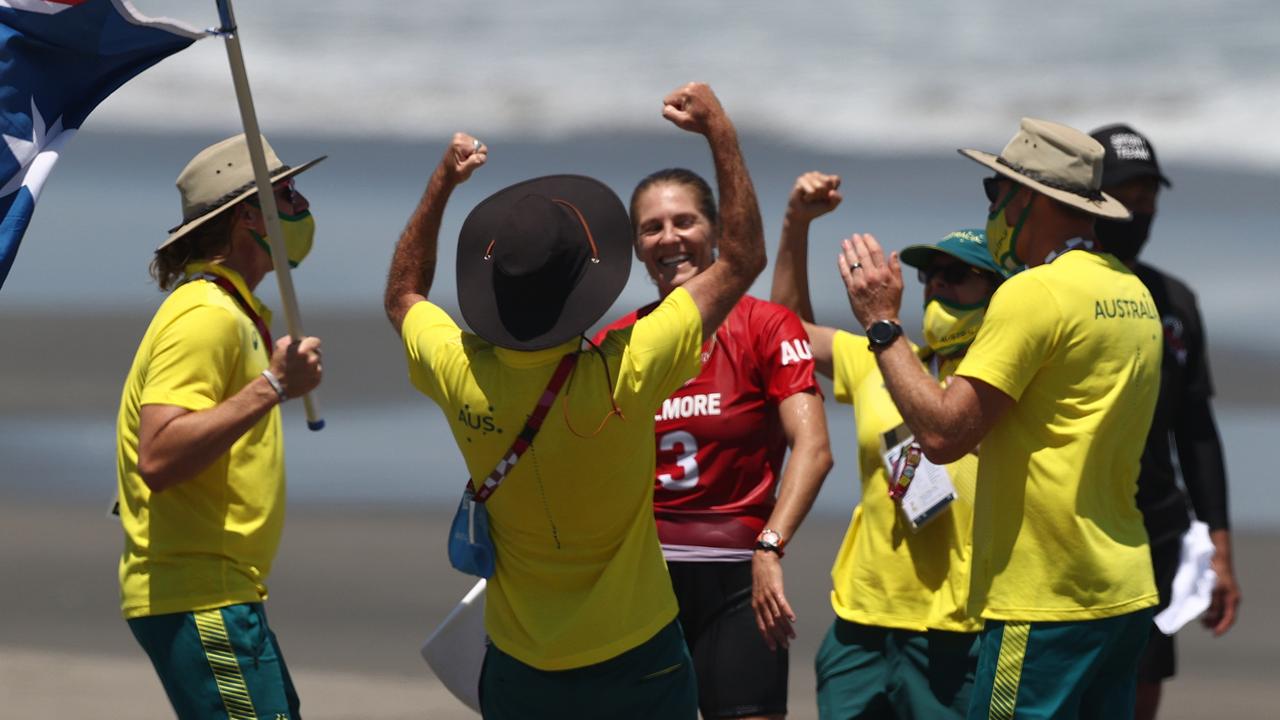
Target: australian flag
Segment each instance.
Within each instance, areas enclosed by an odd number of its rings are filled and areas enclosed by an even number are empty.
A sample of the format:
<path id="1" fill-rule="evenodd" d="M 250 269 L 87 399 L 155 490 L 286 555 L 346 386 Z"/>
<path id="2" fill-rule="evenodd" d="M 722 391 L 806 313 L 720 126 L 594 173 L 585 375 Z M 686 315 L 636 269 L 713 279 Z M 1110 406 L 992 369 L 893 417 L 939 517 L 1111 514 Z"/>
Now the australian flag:
<path id="1" fill-rule="evenodd" d="M 33 212 L 35 202 L 62 149 L 92 111 L 106 97 L 136 75 L 175 52 L 183 49 L 207 33 L 167 19 L 140 16 L 127 0 L 0 0 L 0 169 L 0 286 L 4 283 Z"/>

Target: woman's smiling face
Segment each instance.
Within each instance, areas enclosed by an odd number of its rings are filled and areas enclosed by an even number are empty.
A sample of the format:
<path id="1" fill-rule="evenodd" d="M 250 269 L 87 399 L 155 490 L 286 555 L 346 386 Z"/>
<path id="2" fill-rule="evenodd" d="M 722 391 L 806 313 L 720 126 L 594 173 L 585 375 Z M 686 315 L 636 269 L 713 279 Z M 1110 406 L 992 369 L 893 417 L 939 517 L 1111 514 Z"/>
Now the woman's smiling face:
<path id="1" fill-rule="evenodd" d="M 634 201 L 635 253 L 658 286 L 660 294 L 664 296 L 710 266 L 714 260 L 715 228 L 707 217 L 700 211 L 696 191 L 687 185 L 671 182 L 658 182 L 643 190 Z"/>

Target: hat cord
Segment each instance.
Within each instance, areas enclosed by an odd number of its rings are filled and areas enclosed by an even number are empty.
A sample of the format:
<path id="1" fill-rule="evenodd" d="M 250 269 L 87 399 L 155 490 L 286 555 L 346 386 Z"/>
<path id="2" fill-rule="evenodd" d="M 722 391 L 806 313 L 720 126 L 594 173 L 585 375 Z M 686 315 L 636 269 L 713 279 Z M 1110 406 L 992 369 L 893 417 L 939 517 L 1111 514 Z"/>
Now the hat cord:
<path id="1" fill-rule="evenodd" d="M 578 208 L 567 200 L 556 198 L 552 198 L 553 202 L 568 208 L 574 213 L 582 226 L 586 235 L 592 254 L 591 261 L 595 264 L 600 263 L 599 251 L 590 228 L 584 216 Z"/>
<path id="2" fill-rule="evenodd" d="M 622 411 L 617 405 L 612 393 L 613 385 L 608 363 L 598 345 L 582 334 L 582 338 L 598 354 L 604 367 L 611 408 L 593 432 L 588 435 L 584 435 L 578 432 L 573 428 L 568 411 L 568 397 L 570 393 L 574 375 L 576 375 L 576 367 L 569 377 L 566 389 L 562 399 L 562 410 L 565 423 L 571 433 L 582 439 L 591 439 L 598 435 L 604 428 L 610 417 L 616 415 L 620 420 L 625 421 L 625 416 Z"/>
<path id="3" fill-rule="evenodd" d="M 1027 177 L 1036 182 L 1055 189 L 1081 196 L 1094 201 L 1101 201 L 1103 197 L 1102 192 L 1097 189 L 1082 188 L 1081 186 L 1064 183 L 1045 176 L 1041 173 L 1025 168 L 1002 157 L 997 156 L 997 162 Z"/>
<path id="4" fill-rule="evenodd" d="M 551 198 L 553 203 L 569 208 L 574 214 L 579 221 L 585 232 L 592 253 L 591 262 L 594 264 L 599 264 L 600 260 L 598 248 L 590 228 L 584 216 L 578 208 L 568 201 L 557 198 Z M 482 259 L 486 261 L 491 260 L 493 250 L 496 244 L 496 238 L 492 238 L 486 248 Z"/>

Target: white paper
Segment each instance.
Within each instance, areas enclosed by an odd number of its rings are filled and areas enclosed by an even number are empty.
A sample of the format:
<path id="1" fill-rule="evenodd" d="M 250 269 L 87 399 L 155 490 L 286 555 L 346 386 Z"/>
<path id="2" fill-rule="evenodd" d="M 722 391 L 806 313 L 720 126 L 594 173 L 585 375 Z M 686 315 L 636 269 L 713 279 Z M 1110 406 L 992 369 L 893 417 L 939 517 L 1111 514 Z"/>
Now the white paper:
<path id="1" fill-rule="evenodd" d="M 947 471 L 944 467 L 939 466 L 922 457 L 915 474 L 901 501 L 903 512 L 914 530 L 918 530 L 943 512 L 956 497 L 956 491 Z"/>
<path id="2" fill-rule="evenodd" d="M 901 509 L 914 532 L 945 511 L 956 496 L 955 488 L 946 469 L 931 462 L 921 454 L 915 473 L 900 502 Z M 915 440 L 904 424 L 881 435 L 882 459 L 891 483 L 896 483 L 905 465 L 907 450 Z"/>
<path id="3" fill-rule="evenodd" d="M 445 687 L 458 699 L 476 712 L 480 713 L 479 684 L 482 666 L 486 650 L 486 635 L 484 627 L 484 613 L 486 580 L 481 579 L 433 632 L 420 649 L 422 656 Z"/>
<path id="4" fill-rule="evenodd" d="M 1214 551 L 1207 524 L 1195 520 L 1183 537 L 1179 565 L 1172 584 L 1171 600 L 1167 608 L 1155 616 L 1154 621 L 1163 634 L 1172 635 L 1185 625 L 1199 616 L 1210 606 L 1212 592 L 1216 584 L 1217 577 L 1210 564 Z"/>

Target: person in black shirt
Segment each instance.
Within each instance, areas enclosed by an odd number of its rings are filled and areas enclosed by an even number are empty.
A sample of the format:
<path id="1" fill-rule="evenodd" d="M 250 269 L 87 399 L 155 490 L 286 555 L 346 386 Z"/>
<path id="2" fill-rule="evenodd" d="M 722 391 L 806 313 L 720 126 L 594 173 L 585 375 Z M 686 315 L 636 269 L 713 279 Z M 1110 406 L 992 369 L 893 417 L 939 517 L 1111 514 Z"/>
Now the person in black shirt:
<path id="1" fill-rule="evenodd" d="M 1161 387 L 1153 420 L 1141 462 L 1137 499 L 1148 532 L 1161 609 L 1169 603 L 1172 581 L 1178 566 L 1182 534 L 1189 528 L 1188 497 L 1196 518 L 1208 524 L 1215 551 L 1211 562 L 1218 578 L 1211 604 L 1201 621 L 1219 637 L 1233 626 L 1241 597 L 1233 569 L 1223 453 L 1210 402 L 1213 393 L 1203 325 L 1193 291 L 1181 281 L 1137 260 L 1154 218 L 1160 188 L 1172 186 L 1158 166 L 1153 148 L 1145 137 L 1127 125 L 1116 124 L 1097 129 L 1091 134 L 1105 149 L 1102 190 L 1125 204 L 1133 213 L 1132 222 L 1097 221 L 1095 229 L 1102 248 L 1127 264 L 1150 290 L 1162 320 L 1165 338 Z M 1139 668 L 1136 719 L 1155 718 L 1163 680 L 1175 674 L 1174 640 L 1154 626 Z M 1179 486 L 1172 453 L 1175 449 L 1185 491 Z"/>

